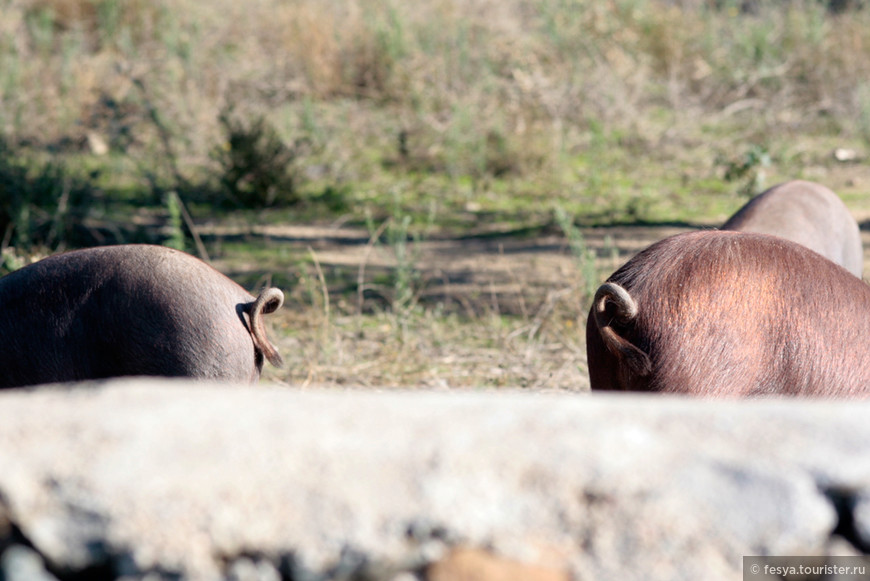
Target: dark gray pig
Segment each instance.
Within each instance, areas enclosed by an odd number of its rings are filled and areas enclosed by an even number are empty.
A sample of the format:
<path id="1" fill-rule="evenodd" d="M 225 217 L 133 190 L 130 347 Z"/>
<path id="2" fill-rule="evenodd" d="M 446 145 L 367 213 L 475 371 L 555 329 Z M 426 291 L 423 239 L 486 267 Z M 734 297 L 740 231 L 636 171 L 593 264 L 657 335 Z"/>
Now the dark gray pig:
<path id="1" fill-rule="evenodd" d="M 847 208 L 836 194 L 825 186 L 810 181 L 794 180 L 772 187 L 752 199 L 732 216 L 720 229 L 727 230 L 760 233 L 778 236 L 800 244 L 839 264 L 861 279 L 863 271 L 863 249 L 858 225 Z"/>
<path id="2" fill-rule="evenodd" d="M 275 366 L 282 366 L 282 358 L 266 336 L 262 315 L 275 311 L 283 305 L 283 293 L 277 288 L 267 288 L 256 298 L 212 267 L 190 255 L 164 247 L 148 245 L 120 245 L 73 251 L 52 256 L 0 278 L 0 388 L 134 375 L 190 377 L 252 383 L 258 381 L 265 357 Z"/>

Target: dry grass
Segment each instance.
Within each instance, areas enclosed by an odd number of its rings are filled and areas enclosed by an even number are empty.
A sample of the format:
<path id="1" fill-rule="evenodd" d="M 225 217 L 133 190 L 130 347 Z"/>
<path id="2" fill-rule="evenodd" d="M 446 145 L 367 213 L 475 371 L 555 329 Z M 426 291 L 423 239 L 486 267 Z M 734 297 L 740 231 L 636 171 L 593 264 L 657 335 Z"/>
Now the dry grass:
<path id="1" fill-rule="evenodd" d="M 466 319 L 453 315 L 443 316 L 436 311 L 420 312 L 411 320 L 400 321 L 387 312 L 375 316 L 343 315 L 326 322 L 308 310 L 297 313 L 286 311 L 274 319 L 276 342 L 287 363 L 285 370 L 266 369 L 264 379 L 305 387 L 328 385 L 332 386 L 462 388 L 513 387 L 578 390 L 588 389 L 585 361 L 585 351 L 575 319 L 547 320 L 547 329 L 537 328 L 535 322 L 525 322 L 520 319 L 489 316 Z"/>
<path id="2" fill-rule="evenodd" d="M 138 171 L 125 176 L 137 188 L 148 189 L 156 175 L 168 190 L 179 173 L 193 183 L 217 183 L 222 169 L 214 153 L 227 147 L 220 114 L 231 108 L 240 119 L 265 119 L 290 146 L 299 145 L 296 171 L 301 195 L 317 195 L 327 187 L 347 191 L 356 220 L 369 205 L 383 217 L 392 195 L 408 213 L 422 213 L 433 202 L 452 221 L 464 210 L 503 215 L 547 215 L 555 203 L 598 220 L 710 219 L 721 211 L 720 193 L 738 188 L 722 184 L 718 159 L 738 156 L 753 146 L 764 146 L 774 157 L 771 177 L 805 177 L 803 152 L 792 151 L 797 136 L 825 134 L 848 147 L 865 148 L 870 136 L 870 91 L 866 82 L 870 58 L 870 11 L 832 17 L 815 1 L 772 4 L 757 16 L 676 7 L 657 0 L 590 1 L 586 0 L 431 1 L 419 3 L 331 0 L 228 2 L 123 2 L 119 0 L 3 0 L 0 24 L 0 135 L 12 143 L 60 151 L 89 152 L 89 138 L 104 142 L 113 154 L 131 159 Z"/>
<path id="3" fill-rule="evenodd" d="M 281 114 L 303 98 L 317 103 L 355 99 L 350 116 L 366 116 L 369 109 L 389 110 L 396 127 L 368 126 L 365 120 L 341 119 L 376 141 L 405 128 L 419 142 L 418 153 L 457 172 L 474 172 L 488 163 L 481 152 L 495 139 L 507 141 L 508 168 L 529 172 L 558 164 L 560 153 L 581 146 L 590 122 L 642 133 L 667 129 L 650 123 L 650 114 L 663 108 L 698 121 L 699 115 L 749 109 L 761 116 L 753 121 L 766 127 L 791 113 L 791 126 L 807 126 L 823 114 L 840 123 L 841 132 L 865 131 L 849 121 L 868 117 L 866 82 L 870 66 L 870 13 L 831 17 L 814 1 L 772 4 L 756 17 L 665 6 L 654 0 L 592 2 L 585 0 L 432 1 L 419 3 L 331 0 L 231 2 L 227 0 L 175 3 L 109 0 L 4 0 L 0 31 L 0 118 L 4 135 L 48 142 L 89 130 L 112 131 L 100 124 L 114 116 L 147 135 L 140 94 L 132 80 L 141 80 L 191 159 L 204 160 L 217 135 L 218 114 L 229 101 L 256 113 Z"/>

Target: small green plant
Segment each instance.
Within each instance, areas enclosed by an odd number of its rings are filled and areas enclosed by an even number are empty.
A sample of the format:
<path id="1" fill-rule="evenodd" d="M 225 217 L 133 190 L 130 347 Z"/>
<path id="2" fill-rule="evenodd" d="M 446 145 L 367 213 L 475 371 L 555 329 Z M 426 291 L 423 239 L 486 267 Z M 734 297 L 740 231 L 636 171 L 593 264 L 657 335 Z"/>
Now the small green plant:
<path id="1" fill-rule="evenodd" d="M 11 245 L 24 250 L 39 246 L 53 249 L 81 243 L 80 236 L 86 232 L 81 223 L 94 203 L 95 192 L 89 183 L 73 175 L 64 164 L 54 161 L 46 163 L 16 158 L 6 146 L 0 144 L 0 237 L 4 246 Z"/>
<path id="2" fill-rule="evenodd" d="M 381 246 L 381 237 L 394 257 L 395 265 L 387 278 L 383 280 L 384 294 L 388 297 L 390 311 L 395 319 L 395 327 L 401 339 L 406 335 L 410 322 L 416 314 L 420 314 L 419 297 L 424 284 L 423 275 L 417 265 L 421 245 L 434 224 L 435 216 L 435 207 L 431 205 L 424 228 L 414 228 L 414 222 L 411 216 L 403 212 L 395 201 L 393 215 L 377 228 L 370 212 L 366 212 L 366 221 L 370 234 L 370 248 Z M 362 299 L 364 290 L 371 287 L 365 283 L 365 264 L 362 263 L 358 278 L 360 310 L 362 310 Z"/>
<path id="3" fill-rule="evenodd" d="M 416 303 L 416 284 L 420 278 L 420 273 L 415 269 L 408 243 L 409 228 L 411 224 L 411 217 L 406 214 L 389 219 L 385 234 L 388 246 L 391 248 L 396 261 L 396 265 L 393 278 L 392 311 L 404 319 L 412 311 Z"/>
<path id="4" fill-rule="evenodd" d="M 168 221 L 167 228 L 168 238 L 162 243 L 166 246 L 178 250 L 185 251 L 185 241 L 181 203 L 177 193 L 173 191 L 166 194 L 165 199 L 165 204 L 168 216 Z"/>
<path id="5" fill-rule="evenodd" d="M 562 206 L 556 206 L 554 210 L 554 217 L 557 224 L 563 232 L 567 240 L 569 247 L 578 267 L 579 272 L 582 278 L 582 289 L 587 297 L 592 297 L 599 283 L 599 275 L 597 270 L 595 253 L 587 245 L 581 231 L 574 223 L 574 217 L 568 214 Z"/>
<path id="6" fill-rule="evenodd" d="M 486 172 L 486 143 L 481 137 L 476 126 L 477 116 L 470 109 L 457 106 L 452 113 L 452 122 L 447 131 L 444 138 L 446 172 L 453 178 L 464 176 L 479 177 Z"/>
<path id="7" fill-rule="evenodd" d="M 397 65 L 406 53 L 404 34 L 404 23 L 397 9 L 384 5 L 382 14 L 380 10 L 365 12 L 362 31 L 353 38 L 353 46 L 344 62 L 344 81 L 350 85 L 352 93 L 362 98 L 387 97 L 394 91 L 393 85 L 395 81 Z"/>
<path id="8" fill-rule="evenodd" d="M 39 6 L 26 13 L 25 20 L 26 27 L 34 45 L 42 55 L 48 55 L 54 47 L 55 41 L 55 11 L 49 6 Z"/>
<path id="9" fill-rule="evenodd" d="M 614 269 L 618 268 L 620 261 L 620 254 L 619 249 L 612 236 L 608 234 L 604 239 L 604 254 L 609 257 L 610 264 L 610 268 Z"/>
<path id="10" fill-rule="evenodd" d="M 0 276 L 4 276 L 9 273 L 19 269 L 25 265 L 25 260 L 16 253 L 14 248 L 3 248 L 0 252 Z"/>
<path id="11" fill-rule="evenodd" d="M 248 121 L 239 120 L 229 108 L 220 114 L 219 123 L 225 135 L 223 145 L 215 150 L 215 157 L 220 166 L 220 184 L 226 200 L 233 205 L 244 207 L 265 207 L 280 204 L 293 204 L 299 201 L 295 172 L 296 150 L 285 143 L 263 115 Z"/>
<path id="12" fill-rule="evenodd" d="M 751 197 L 761 192 L 764 188 L 766 176 L 765 169 L 771 165 L 771 159 L 769 153 L 765 147 L 757 144 L 751 146 L 743 155 L 736 159 L 719 159 L 717 164 L 725 167 L 724 179 L 728 182 L 738 182 L 738 191 L 742 196 Z"/>
<path id="13" fill-rule="evenodd" d="M 870 144 L 870 83 L 864 82 L 859 85 L 856 91 L 856 98 L 859 110 L 858 127 L 862 138 L 866 144 Z"/>

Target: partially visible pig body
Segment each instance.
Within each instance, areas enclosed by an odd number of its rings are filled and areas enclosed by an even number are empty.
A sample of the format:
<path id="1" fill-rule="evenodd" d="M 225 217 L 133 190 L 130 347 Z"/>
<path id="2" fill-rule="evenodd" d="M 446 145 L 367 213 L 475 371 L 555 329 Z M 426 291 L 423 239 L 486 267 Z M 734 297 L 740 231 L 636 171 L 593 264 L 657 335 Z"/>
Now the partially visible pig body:
<path id="1" fill-rule="evenodd" d="M 152 376 L 185 377 L 254 383 L 259 379 L 264 359 L 279 367 L 282 359 L 265 334 L 263 315 L 277 310 L 283 303 L 283 293 L 277 288 L 267 288 L 256 298 L 218 271 L 193 256 L 164 247 L 148 245 L 119 245 L 79 250 L 51 256 L 0 278 L 0 388 L 124 376 Z"/>
<path id="2" fill-rule="evenodd" d="M 858 224 L 840 198 L 830 189 L 814 182 L 795 180 L 772 187 L 752 199 L 723 224 L 721 229 L 775 235 L 798 243 L 839 264 L 861 279 L 863 272 L 863 249 Z"/>
<path id="3" fill-rule="evenodd" d="M 798 244 L 779 237 L 751 233 L 720 231 L 699 231 L 669 237 L 646 248 L 611 275 L 597 291 L 587 321 L 587 359 L 592 390 L 640 391 L 685 394 L 709 397 L 737 397 L 771 395 L 870 398 L 870 287 L 840 266 Z"/>

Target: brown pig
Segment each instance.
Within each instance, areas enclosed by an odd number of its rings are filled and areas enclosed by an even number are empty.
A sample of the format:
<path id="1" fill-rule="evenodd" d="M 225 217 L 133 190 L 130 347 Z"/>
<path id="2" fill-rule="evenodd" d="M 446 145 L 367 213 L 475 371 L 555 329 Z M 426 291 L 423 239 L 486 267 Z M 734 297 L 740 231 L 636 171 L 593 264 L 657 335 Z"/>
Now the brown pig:
<path id="1" fill-rule="evenodd" d="M 587 321 L 587 357 L 592 390 L 622 390 L 688 394 L 717 397 L 754 396 L 776 394 L 803 396 L 866 397 L 870 394 L 870 287 L 840 266 L 799 244 L 775 236 L 727 231 L 700 231 L 671 236 L 645 249 L 616 271 L 597 291 Z"/>
<path id="2" fill-rule="evenodd" d="M 0 278 L 0 387 L 9 387 L 134 375 L 187 377 L 244 382 L 257 382 L 265 359 L 280 367 L 282 359 L 265 334 L 263 316 L 283 306 L 283 293 L 277 288 L 267 288 L 256 298 L 212 267 L 188 254 L 164 247 L 148 245 L 120 245 L 73 251 L 52 256 Z"/>
<path id="3" fill-rule="evenodd" d="M 863 249 L 858 224 L 840 198 L 828 188 L 817 183 L 800 180 L 794 180 L 774 186 L 753 198 L 724 223 L 720 229 L 769 234 L 779 236 L 806 246 L 842 266 L 861 279 L 863 272 Z"/>

